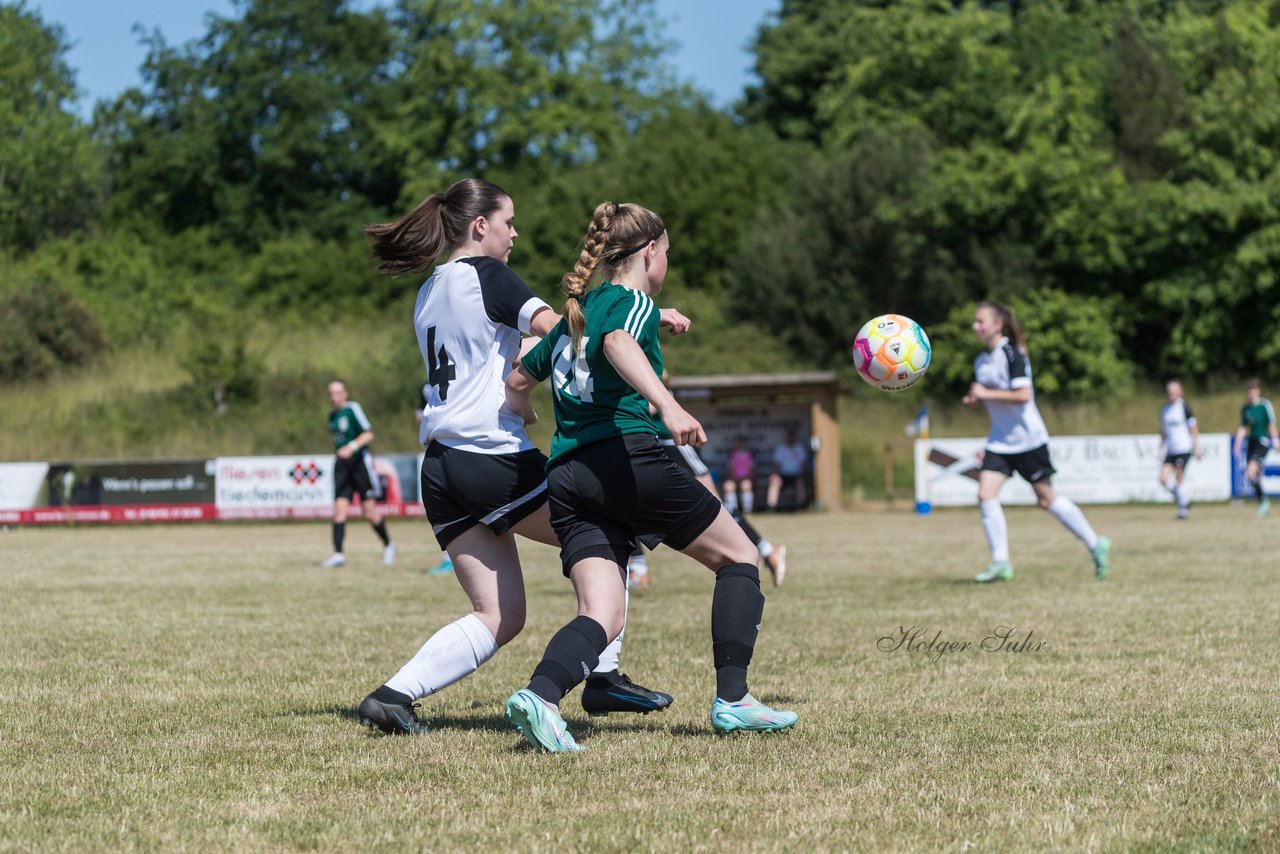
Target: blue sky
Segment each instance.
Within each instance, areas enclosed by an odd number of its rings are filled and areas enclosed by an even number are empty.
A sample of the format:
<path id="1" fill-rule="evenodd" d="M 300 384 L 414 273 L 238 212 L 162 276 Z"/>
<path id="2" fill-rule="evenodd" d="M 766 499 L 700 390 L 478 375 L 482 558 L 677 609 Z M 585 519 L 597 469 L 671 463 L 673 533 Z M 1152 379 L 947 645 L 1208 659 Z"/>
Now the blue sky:
<path id="1" fill-rule="evenodd" d="M 177 45 L 202 34 L 207 13 L 230 15 L 235 10 L 231 0 L 28 0 L 27 7 L 37 10 L 45 21 L 61 24 L 72 46 L 68 58 L 84 96 L 79 112 L 91 115 L 93 102 L 139 83 L 138 69 L 146 55 L 131 28 L 138 23 L 148 30 L 159 29 L 169 43 Z M 747 46 L 760 23 L 780 8 L 781 0 L 656 0 L 657 9 L 666 22 L 668 36 L 679 44 L 671 59 L 680 77 L 711 95 L 717 105 L 729 105 L 753 79 L 752 62 Z"/>

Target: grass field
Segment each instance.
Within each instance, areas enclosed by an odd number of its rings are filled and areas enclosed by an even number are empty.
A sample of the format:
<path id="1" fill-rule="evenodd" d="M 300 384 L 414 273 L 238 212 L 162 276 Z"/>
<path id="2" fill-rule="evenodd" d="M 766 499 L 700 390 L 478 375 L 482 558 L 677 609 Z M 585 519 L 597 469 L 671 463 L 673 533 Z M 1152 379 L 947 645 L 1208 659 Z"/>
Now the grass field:
<path id="1" fill-rule="evenodd" d="M 1047 515 L 1031 508 L 1008 511 L 1017 580 L 990 588 L 965 582 L 987 559 L 976 512 L 760 516 L 757 527 L 791 552 L 787 586 L 766 590 L 768 604 L 750 681 L 759 698 L 802 715 L 791 734 L 716 737 L 707 724 L 713 681 L 708 642 L 710 574 L 668 550 L 654 555 L 654 588 L 634 597 L 623 667 L 639 682 L 674 693 L 677 703 L 661 715 L 588 719 L 571 694 L 565 716 L 586 753 L 576 756 L 536 755 L 501 718 L 502 701 L 525 682 L 550 634 L 574 613 L 553 549 L 523 546 L 530 596 L 529 628 L 477 674 L 421 704 L 432 733 L 417 739 L 372 737 L 355 723 L 354 706 L 414 652 L 429 632 L 468 610 L 457 582 L 418 571 L 438 557 L 424 522 L 392 522 L 403 556 L 395 568 L 380 566 L 375 537 L 359 527 L 348 533 L 348 567 L 323 571 L 315 564 L 328 553 L 328 526 L 312 524 L 23 529 L 0 535 L 0 850 L 527 850 L 531 851 L 1276 850 L 1280 845 L 1280 518 L 1257 519 L 1250 507 L 1195 506 L 1190 523 L 1174 523 L 1169 507 L 1088 508 L 1089 517 L 1116 542 L 1112 579 L 1095 583 L 1084 549 Z M 900 627 L 972 647 L 948 652 L 893 648 Z M 977 647 L 1000 626 L 1015 627 L 1025 650 L 983 651 Z"/>

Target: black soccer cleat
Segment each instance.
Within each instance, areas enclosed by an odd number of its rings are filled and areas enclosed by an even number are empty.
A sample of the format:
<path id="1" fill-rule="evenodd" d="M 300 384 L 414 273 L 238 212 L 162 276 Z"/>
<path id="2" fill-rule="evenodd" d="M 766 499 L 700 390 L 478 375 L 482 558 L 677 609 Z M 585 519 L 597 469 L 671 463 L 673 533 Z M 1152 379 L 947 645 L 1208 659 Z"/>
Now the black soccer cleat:
<path id="1" fill-rule="evenodd" d="M 634 683 L 625 675 L 614 671 L 608 674 L 593 675 L 583 690 L 581 700 L 584 710 L 592 717 L 606 716 L 611 712 L 636 712 L 644 714 L 654 711 L 660 711 L 672 704 L 673 698 L 668 694 L 650 690 Z M 592 681 L 598 685 L 592 686 Z"/>
<path id="2" fill-rule="evenodd" d="M 360 703 L 358 714 L 361 725 L 391 735 L 419 735 L 427 732 L 427 728 L 417 716 L 410 704 L 386 702 L 377 699 L 371 694 Z"/>

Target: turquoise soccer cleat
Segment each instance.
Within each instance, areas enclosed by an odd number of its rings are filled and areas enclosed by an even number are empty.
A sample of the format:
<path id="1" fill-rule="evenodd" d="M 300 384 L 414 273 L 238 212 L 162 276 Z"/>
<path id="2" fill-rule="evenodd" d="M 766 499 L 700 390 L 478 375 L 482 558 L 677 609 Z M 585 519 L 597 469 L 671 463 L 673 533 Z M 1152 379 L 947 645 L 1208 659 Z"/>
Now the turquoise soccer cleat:
<path id="1" fill-rule="evenodd" d="M 1014 575 L 1014 570 L 1011 564 L 1007 561 L 994 561 L 989 563 L 985 571 L 976 575 L 973 579 L 979 583 L 988 583 L 996 581 L 1008 581 L 1013 579 Z"/>
<path id="2" fill-rule="evenodd" d="M 773 709 L 762 704 L 749 694 L 736 703 L 729 703 L 717 697 L 714 701 L 711 712 L 711 722 L 714 729 L 722 733 L 738 731 L 773 732 L 791 729 L 798 721 L 798 715 L 793 712 Z"/>
<path id="3" fill-rule="evenodd" d="M 1109 561 L 1112 543 L 1108 537 L 1103 536 L 1098 538 L 1097 544 L 1091 551 L 1092 556 L 1095 566 L 1095 577 L 1099 580 L 1104 580 L 1108 576 L 1110 565 Z"/>
<path id="4" fill-rule="evenodd" d="M 583 749 L 575 742 L 557 708 L 527 689 L 522 689 L 513 694 L 506 703 L 505 712 L 506 720 L 519 730 L 533 748 L 553 753 L 568 752 L 579 752 Z"/>

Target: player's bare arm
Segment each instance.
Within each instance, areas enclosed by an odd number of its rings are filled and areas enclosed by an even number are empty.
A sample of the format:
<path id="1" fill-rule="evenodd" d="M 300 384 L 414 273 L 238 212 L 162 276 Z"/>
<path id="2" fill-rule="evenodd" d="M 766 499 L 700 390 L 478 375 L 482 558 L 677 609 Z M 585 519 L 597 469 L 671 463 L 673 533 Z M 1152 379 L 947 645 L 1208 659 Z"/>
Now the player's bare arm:
<path id="1" fill-rule="evenodd" d="M 372 431 L 364 431 L 353 440 L 336 451 L 336 455 L 342 459 L 348 459 L 355 453 L 361 449 L 371 444 L 374 439 L 374 435 Z"/>
<path id="2" fill-rule="evenodd" d="M 537 424 L 538 416 L 532 405 L 531 398 L 531 392 L 539 383 L 521 367 L 517 367 L 507 378 L 505 389 L 506 405 L 511 411 L 520 415 L 526 424 Z"/>
<path id="3" fill-rule="evenodd" d="M 605 336 L 603 347 L 604 354 L 619 376 L 640 394 L 661 413 L 662 419 L 678 445 L 691 445 L 699 447 L 707 442 L 706 435 L 699 422 L 680 406 L 651 367 L 647 358 L 634 338 L 624 330 L 613 330 Z"/>

